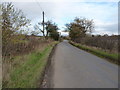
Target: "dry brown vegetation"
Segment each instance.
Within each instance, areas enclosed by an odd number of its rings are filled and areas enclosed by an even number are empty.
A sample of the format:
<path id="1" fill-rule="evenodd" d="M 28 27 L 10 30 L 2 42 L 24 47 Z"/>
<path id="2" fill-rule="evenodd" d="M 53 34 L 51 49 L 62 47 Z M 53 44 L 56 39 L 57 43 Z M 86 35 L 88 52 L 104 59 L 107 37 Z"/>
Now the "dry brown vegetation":
<path id="1" fill-rule="evenodd" d="M 96 36 L 92 35 L 94 36 L 89 37 L 91 36 L 88 37 L 88 36 L 78 39 L 76 39 L 76 42 L 79 43 L 89 46 L 101 49 L 105 51 L 107 51 L 111 53 L 118 53 L 118 37 L 120 36 L 114 35 L 110 36 L 106 35 L 100 36 L 101 35 L 97 36 Z"/>
<path id="2" fill-rule="evenodd" d="M 44 50 L 45 48 L 46 47 L 51 43 L 54 41 L 50 39 L 45 40 L 43 37 L 29 36 L 25 36 L 24 38 L 24 42 L 14 43 L 7 44 L 7 47 L 10 49 L 6 49 L 6 52 L 3 47 L 4 52 L 3 50 L 3 55 L 7 55 L 2 57 L 4 58 L 2 67 L 3 67 L 2 73 L 3 77 L 2 76 L 3 80 L 3 87 L 6 87 L 7 83 L 10 83 L 11 79 L 11 76 L 9 76 L 13 73 L 11 73 L 14 69 L 19 67 L 20 68 L 22 67 L 20 66 L 28 61 L 27 57 L 28 58 L 30 56 L 26 56 L 32 53 L 38 51 L 36 52 L 40 52 Z M 8 85 L 8 87 L 12 87 L 10 86 Z M 17 36 L 16 37 L 17 39 Z"/>
<path id="3" fill-rule="evenodd" d="M 24 35 L 26 36 L 21 35 L 20 36 L 23 36 L 16 41 L 18 42 L 14 42 L 14 40 L 15 39 L 12 39 L 13 41 L 10 42 L 5 45 L 4 44 L 2 48 L 3 52 L 2 53 L 3 59 L 4 61 L 4 57 L 8 57 L 11 58 L 13 56 L 23 54 L 28 53 L 35 49 L 38 45 L 46 42 L 50 40 L 45 41 L 44 38 L 40 37 L 32 36 Z M 17 38 L 19 37 L 19 35 L 14 35 L 14 38 Z"/>

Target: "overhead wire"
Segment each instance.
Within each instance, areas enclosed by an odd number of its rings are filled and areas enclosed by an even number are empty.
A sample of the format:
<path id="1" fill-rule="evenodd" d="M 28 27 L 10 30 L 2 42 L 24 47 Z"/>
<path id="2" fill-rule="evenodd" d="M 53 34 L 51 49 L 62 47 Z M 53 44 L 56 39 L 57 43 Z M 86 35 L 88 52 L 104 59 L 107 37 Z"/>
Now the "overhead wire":
<path id="1" fill-rule="evenodd" d="M 35 1 L 40 8 L 42 12 L 43 10 L 40 4 L 37 0 L 35 0 Z"/>
<path id="2" fill-rule="evenodd" d="M 40 7 L 41 11 L 44 12 L 45 18 L 49 20 L 48 16 L 41 6 L 39 2 L 36 0 L 35 0 L 36 4 Z"/>

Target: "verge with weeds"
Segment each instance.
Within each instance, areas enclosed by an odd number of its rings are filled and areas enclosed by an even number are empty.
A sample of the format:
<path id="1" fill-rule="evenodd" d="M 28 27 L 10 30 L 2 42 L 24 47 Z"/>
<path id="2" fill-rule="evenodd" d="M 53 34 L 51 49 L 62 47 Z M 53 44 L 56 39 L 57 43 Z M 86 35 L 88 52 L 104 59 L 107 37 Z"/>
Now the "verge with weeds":
<path id="1" fill-rule="evenodd" d="M 45 46 L 43 50 L 38 50 L 39 48 L 36 50 L 28 54 L 24 55 L 24 57 L 24 58 L 23 57 L 23 56 L 19 56 L 14 58 L 16 61 L 16 67 L 14 64 L 14 66 L 10 72 L 9 79 L 6 84 L 5 84 L 3 88 L 39 88 L 40 86 L 42 75 L 43 72 L 45 67 L 50 53 L 55 44 L 57 44 L 57 42 L 54 42 Z M 20 62 L 19 62 L 22 58 L 23 59 L 25 60 L 23 60 Z M 18 63 L 17 62 L 18 60 Z"/>

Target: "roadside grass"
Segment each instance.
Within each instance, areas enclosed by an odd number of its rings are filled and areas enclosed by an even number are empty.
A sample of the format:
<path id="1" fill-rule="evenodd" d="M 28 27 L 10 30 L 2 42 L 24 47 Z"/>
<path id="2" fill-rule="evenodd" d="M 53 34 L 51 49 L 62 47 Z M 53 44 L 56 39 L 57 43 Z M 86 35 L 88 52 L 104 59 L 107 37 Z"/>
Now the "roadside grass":
<path id="1" fill-rule="evenodd" d="M 16 63 L 17 65 L 13 67 L 11 71 L 10 72 L 10 78 L 7 82 L 7 84 L 2 88 L 39 88 L 40 86 L 40 81 L 42 77 L 43 76 L 41 76 L 43 72 L 45 67 L 50 53 L 53 47 L 56 43 L 51 43 L 53 44 L 50 44 L 45 47 L 44 48 L 42 51 L 36 50 L 26 55 L 24 55 L 24 58 L 23 57 L 23 56 L 17 56 L 13 59 L 15 59 L 17 63 Z M 20 62 L 21 58 L 22 59 L 25 59 L 24 60 Z"/>
<path id="2" fill-rule="evenodd" d="M 110 53 L 100 50 L 92 48 L 87 47 L 84 45 L 79 44 L 71 41 L 68 42 L 74 46 L 86 51 L 91 53 L 95 55 L 100 57 L 105 58 L 110 62 L 120 65 L 120 61 L 118 61 L 119 54 L 117 53 Z"/>

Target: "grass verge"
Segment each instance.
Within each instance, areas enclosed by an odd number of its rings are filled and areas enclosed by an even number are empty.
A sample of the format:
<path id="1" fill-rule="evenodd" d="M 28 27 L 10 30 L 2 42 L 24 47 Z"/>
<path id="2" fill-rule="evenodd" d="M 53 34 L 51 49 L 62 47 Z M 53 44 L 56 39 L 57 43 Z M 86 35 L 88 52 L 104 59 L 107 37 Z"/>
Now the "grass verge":
<path id="1" fill-rule="evenodd" d="M 120 61 L 118 61 L 118 59 L 119 55 L 115 53 L 109 53 L 101 50 L 90 48 L 80 44 L 75 43 L 75 42 L 70 41 L 68 42 L 74 46 L 86 51 L 91 53 L 95 55 L 100 57 L 105 58 L 109 61 L 116 64 L 120 65 Z"/>
<path id="2" fill-rule="evenodd" d="M 19 64 L 15 67 L 11 69 L 13 70 L 10 71 L 10 78 L 7 82 L 7 84 L 2 88 L 39 88 L 40 86 L 40 80 L 42 77 L 42 72 L 43 72 L 45 67 L 50 53 L 52 49 L 56 43 L 51 43 L 53 44 L 50 44 L 45 47 L 44 48 L 42 51 L 36 50 L 33 52 L 26 55 L 24 55 L 24 59 L 26 59 L 21 62 L 23 63 L 17 63 Z M 20 61 L 22 56 L 19 56 L 15 58 L 15 60 Z"/>

